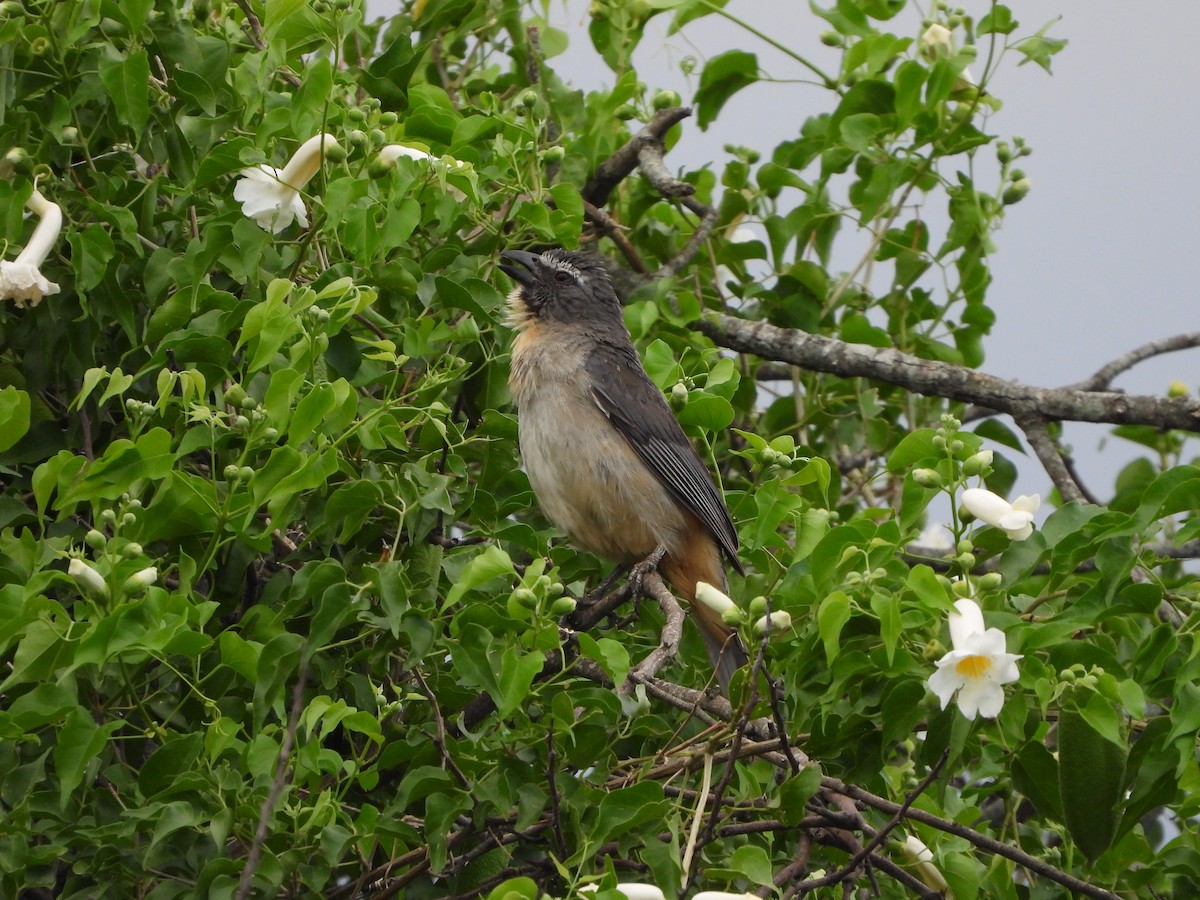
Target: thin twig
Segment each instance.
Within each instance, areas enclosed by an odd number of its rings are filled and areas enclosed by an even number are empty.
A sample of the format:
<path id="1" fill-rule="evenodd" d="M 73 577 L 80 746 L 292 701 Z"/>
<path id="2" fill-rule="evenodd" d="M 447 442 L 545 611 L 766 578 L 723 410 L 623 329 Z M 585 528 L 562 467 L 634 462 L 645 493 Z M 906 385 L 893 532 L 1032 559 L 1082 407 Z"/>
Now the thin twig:
<path id="1" fill-rule="evenodd" d="M 304 692 L 308 670 L 308 658 L 303 657 L 297 674 L 287 726 L 277 755 L 275 775 L 269 794 L 262 806 L 253 841 L 248 851 L 244 868 L 234 895 L 235 900 L 244 900 L 250 893 L 253 877 L 260 862 L 267 837 L 274 808 L 279 801 L 288 782 L 288 764 L 301 713 L 304 707 Z"/>
<path id="2" fill-rule="evenodd" d="M 1078 390 L 1094 391 L 1108 388 L 1114 378 L 1140 362 L 1158 355 L 1194 348 L 1200 346 L 1200 332 L 1191 332 L 1149 342 L 1131 350 L 1104 366 L 1088 378 L 1068 387 Z"/>

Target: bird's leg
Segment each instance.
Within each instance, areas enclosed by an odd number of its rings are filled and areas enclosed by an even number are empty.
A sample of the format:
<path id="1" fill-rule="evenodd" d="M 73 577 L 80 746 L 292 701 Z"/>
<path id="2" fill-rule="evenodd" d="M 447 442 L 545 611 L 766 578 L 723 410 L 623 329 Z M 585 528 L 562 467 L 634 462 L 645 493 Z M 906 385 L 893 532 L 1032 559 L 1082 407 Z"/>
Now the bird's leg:
<path id="1" fill-rule="evenodd" d="M 632 567 L 629 578 L 629 582 L 632 598 L 635 602 L 641 596 L 643 579 L 650 573 L 655 571 L 667 551 L 665 544 L 659 543 L 649 556 Z"/>

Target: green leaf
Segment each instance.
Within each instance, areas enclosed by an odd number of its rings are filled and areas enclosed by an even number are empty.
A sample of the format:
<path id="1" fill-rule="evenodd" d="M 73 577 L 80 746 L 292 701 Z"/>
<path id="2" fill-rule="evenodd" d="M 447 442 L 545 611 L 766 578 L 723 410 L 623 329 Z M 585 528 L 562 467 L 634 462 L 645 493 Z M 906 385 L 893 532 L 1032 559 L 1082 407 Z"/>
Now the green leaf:
<path id="1" fill-rule="evenodd" d="M 704 67 L 695 99 L 697 110 L 697 122 L 701 130 L 705 130 L 717 116 L 724 104 L 737 92 L 760 79 L 757 57 L 751 53 L 739 50 L 732 50 L 710 58 Z"/>
<path id="2" fill-rule="evenodd" d="M 875 593 L 870 600 L 872 610 L 879 618 L 880 632 L 889 666 L 893 663 L 896 648 L 901 631 L 901 624 L 899 598 L 894 594 Z"/>
<path id="3" fill-rule="evenodd" d="M 69 234 L 69 239 L 72 249 L 72 265 L 75 270 L 78 288 L 87 292 L 101 283 L 112 261 L 115 249 L 112 239 L 104 227 L 98 224 L 92 224 L 82 231 Z"/>
<path id="4" fill-rule="evenodd" d="M 28 432 L 30 424 L 30 399 L 27 393 L 12 386 L 0 387 L 0 453 L 15 445 Z"/>
<path id="5" fill-rule="evenodd" d="M 503 575 L 515 577 L 516 573 L 511 559 L 507 553 L 498 546 L 491 545 L 484 548 L 480 553 L 473 557 L 460 574 L 447 594 L 443 605 L 443 609 L 450 609 L 460 602 L 463 596 L 480 585 Z"/>
<path id="6" fill-rule="evenodd" d="M 1013 758 L 1012 770 L 1014 786 L 1033 803 L 1039 814 L 1061 821 L 1063 817 L 1062 804 L 1058 790 L 1059 776 L 1058 761 L 1041 740 L 1034 740 L 1025 744 Z"/>
<path id="7" fill-rule="evenodd" d="M 905 436 L 891 453 L 888 459 L 888 471 L 894 473 L 904 472 L 913 468 L 933 465 L 945 458 L 945 451 L 937 449 L 932 442 L 937 432 L 933 429 L 920 429 Z"/>
<path id="8" fill-rule="evenodd" d="M 993 33 L 1006 35 L 1012 33 L 1018 26 L 1018 22 L 1013 18 L 1011 10 L 1007 6 L 1000 4 L 996 4 L 979 20 L 975 33 L 980 36 Z"/>
<path id="9" fill-rule="evenodd" d="M 1058 721 L 1059 787 L 1065 823 L 1073 840 L 1091 862 L 1095 860 L 1110 846 L 1120 819 L 1119 805 L 1123 794 L 1127 748 L 1108 739 L 1092 727 L 1078 708 L 1071 704 L 1061 708 Z M 1092 695 L 1106 703 L 1099 695 Z"/>
<path id="10" fill-rule="evenodd" d="M 851 602 L 849 597 L 841 591 L 835 591 L 826 597 L 821 603 L 817 613 L 818 629 L 824 648 L 827 664 L 831 665 L 839 653 L 841 630 L 851 617 Z"/>
<path id="11" fill-rule="evenodd" d="M 119 121 L 130 126 L 134 133 L 135 144 L 139 143 L 149 117 L 149 102 L 148 95 L 150 79 L 148 56 L 144 49 L 135 50 L 122 58 L 111 45 L 106 45 L 106 52 L 99 60 L 99 75 L 116 109 Z"/>
<path id="12" fill-rule="evenodd" d="M 82 781 L 88 765 L 102 750 L 111 734 L 122 725 L 118 720 L 99 727 L 89 711 L 81 707 L 75 707 L 67 716 L 57 735 L 55 746 L 55 767 L 59 780 L 59 793 L 60 807 L 65 809 L 70 798 Z"/>

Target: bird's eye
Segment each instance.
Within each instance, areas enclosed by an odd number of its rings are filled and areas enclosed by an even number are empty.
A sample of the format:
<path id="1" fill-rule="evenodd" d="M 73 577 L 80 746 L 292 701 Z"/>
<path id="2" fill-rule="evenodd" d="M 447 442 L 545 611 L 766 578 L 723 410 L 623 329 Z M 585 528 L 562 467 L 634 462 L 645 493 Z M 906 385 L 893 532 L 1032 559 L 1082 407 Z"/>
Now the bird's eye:
<path id="1" fill-rule="evenodd" d="M 555 271 L 554 276 L 555 282 L 563 286 L 574 282 L 573 276 L 565 270 L 560 269 Z"/>

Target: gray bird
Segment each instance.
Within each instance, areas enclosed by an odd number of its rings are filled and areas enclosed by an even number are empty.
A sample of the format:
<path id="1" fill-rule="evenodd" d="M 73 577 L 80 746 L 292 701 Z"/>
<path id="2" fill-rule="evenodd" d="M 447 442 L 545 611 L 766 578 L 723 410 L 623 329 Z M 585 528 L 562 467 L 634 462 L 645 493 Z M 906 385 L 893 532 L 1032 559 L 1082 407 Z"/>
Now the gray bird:
<path id="1" fill-rule="evenodd" d="M 518 333 L 513 347 L 509 385 L 518 409 L 521 456 L 532 487 L 546 516 L 567 534 L 576 547 L 621 564 L 638 564 L 657 552 L 661 557 L 658 569 L 688 601 L 721 684 L 726 691 L 733 673 L 749 660 L 744 644 L 715 611 L 695 601 L 697 581 L 728 590 L 724 558 L 741 574 L 737 534 L 722 497 L 659 390 L 646 373 L 623 321 L 621 305 L 602 262 L 583 254 L 553 248 L 541 254 L 508 250 L 500 267 L 516 284 L 509 297 L 509 323 Z"/>

